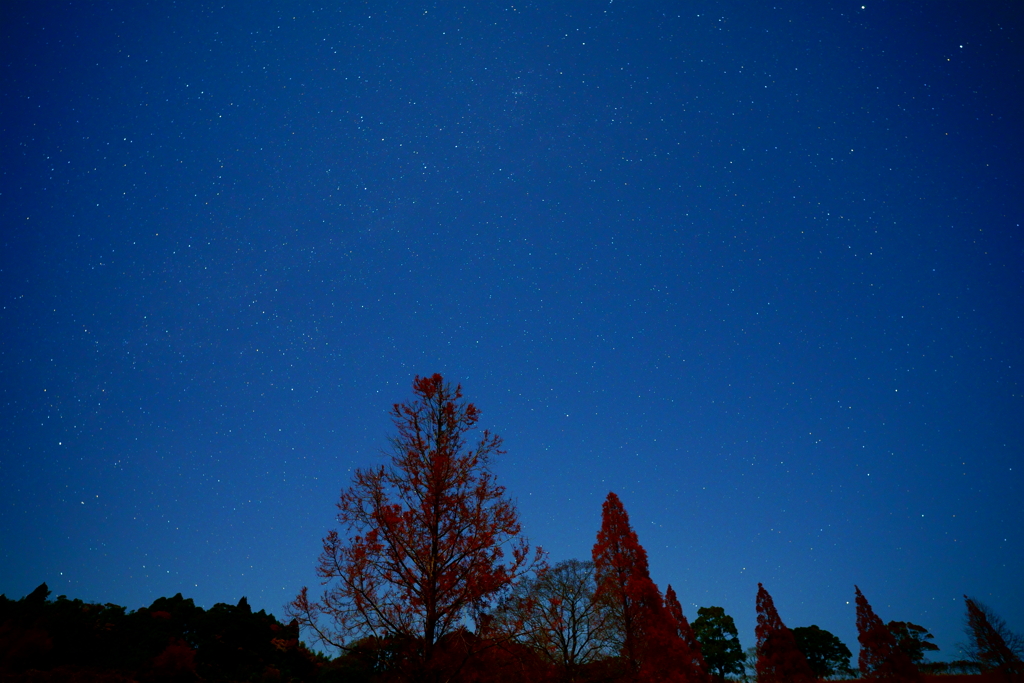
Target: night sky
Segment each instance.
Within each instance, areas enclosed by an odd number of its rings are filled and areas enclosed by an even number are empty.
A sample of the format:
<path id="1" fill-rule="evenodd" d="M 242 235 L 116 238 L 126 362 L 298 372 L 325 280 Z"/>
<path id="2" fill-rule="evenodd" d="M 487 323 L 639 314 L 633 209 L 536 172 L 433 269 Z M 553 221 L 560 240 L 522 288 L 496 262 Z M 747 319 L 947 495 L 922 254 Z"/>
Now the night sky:
<path id="1" fill-rule="evenodd" d="M 555 561 L 589 557 L 609 490 L 622 497 L 660 587 L 672 584 L 692 621 L 698 606 L 721 605 L 736 619 L 743 647 L 752 646 L 757 582 L 764 582 L 788 627 L 820 625 L 856 651 L 854 583 L 883 620 L 913 620 L 934 632 L 941 659 L 959 658 L 965 592 L 992 606 L 1017 633 L 1024 631 L 1024 45 L 1024 6 L 1017 2 L 555 2 L 536 4 L 400 2 L 52 2 L 13 0 L 0 12 L 0 592 L 19 599 L 44 580 L 56 594 L 137 608 L 178 591 L 207 607 L 241 598 L 278 615 L 303 585 L 317 586 L 314 563 L 352 469 L 380 463 L 393 403 L 410 399 L 413 376 L 440 372 L 482 410 L 481 424 L 506 439 L 495 471 L 520 509 L 525 533 Z"/>

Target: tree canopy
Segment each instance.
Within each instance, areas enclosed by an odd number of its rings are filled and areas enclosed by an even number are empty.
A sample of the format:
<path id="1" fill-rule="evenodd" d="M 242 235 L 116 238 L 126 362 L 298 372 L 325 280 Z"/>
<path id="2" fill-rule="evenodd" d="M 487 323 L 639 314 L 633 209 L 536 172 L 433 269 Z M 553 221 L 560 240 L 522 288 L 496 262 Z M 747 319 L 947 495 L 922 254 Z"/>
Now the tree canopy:
<path id="1" fill-rule="evenodd" d="M 814 625 L 807 627 L 795 627 L 792 631 L 796 645 L 804 655 L 814 675 L 819 678 L 827 678 L 839 675 L 848 675 L 852 673 L 850 662 L 852 654 L 846 645 L 836 636 L 828 631 Z"/>

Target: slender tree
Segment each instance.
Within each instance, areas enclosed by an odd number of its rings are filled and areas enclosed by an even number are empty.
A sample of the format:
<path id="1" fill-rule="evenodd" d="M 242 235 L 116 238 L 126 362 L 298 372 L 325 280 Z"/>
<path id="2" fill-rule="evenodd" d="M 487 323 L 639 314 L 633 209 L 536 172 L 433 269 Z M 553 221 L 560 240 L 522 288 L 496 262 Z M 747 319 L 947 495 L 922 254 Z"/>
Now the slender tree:
<path id="1" fill-rule="evenodd" d="M 908 656 L 898 648 L 895 638 L 882 621 L 874 612 L 859 588 L 855 586 L 858 639 L 861 647 L 858 660 L 859 667 L 863 677 L 870 680 L 885 680 L 905 682 L 913 682 L 921 680 L 918 670 Z"/>
<path id="2" fill-rule="evenodd" d="M 758 683 L 812 683 L 815 679 L 806 659 L 797 646 L 793 634 L 784 624 L 778 614 L 770 595 L 760 582 L 756 599 L 757 623 L 755 631 L 757 655 L 756 666 Z"/>
<path id="3" fill-rule="evenodd" d="M 1003 621 L 984 605 L 964 595 L 967 611 L 965 631 L 969 639 L 966 653 L 970 659 L 978 663 L 983 670 L 996 671 L 1009 681 L 1024 681 L 1024 665 L 1020 653 L 1022 642 L 1020 638 L 1009 632 Z"/>
<path id="4" fill-rule="evenodd" d="M 681 651 L 682 657 L 680 667 L 688 679 L 695 682 L 705 683 L 710 680 L 705 662 L 700 647 L 693 630 L 683 612 L 675 592 L 669 584 L 665 593 L 665 605 L 683 644 Z"/>
<path id="5" fill-rule="evenodd" d="M 650 577 L 646 553 L 640 544 L 623 505 L 615 493 L 609 493 L 602 509 L 602 524 L 593 550 L 598 598 L 607 601 L 618 620 L 622 646 L 621 651 L 628 668 L 628 675 L 633 680 L 645 683 L 664 683 L 689 681 L 683 667 L 687 657 L 685 644 L 680 637 L 658 589 Z"/>
<path id="6" fill-rule="evenodd" d="M 431 662 L 437 642 L 456 632 L 502 590 L 541 561 L 541 550 L 531 552 L 521 530 L 516 508 L 496 482 L 490 467 L 491 458 L 500 453 L 501 439 L 485 430 L 475 445 L 467 441 L 480 416 L 476 406 L 463 400 L 462 390 L 437 375 L 414 378 L 414 401 L 395 405 L 390 413 L 395 427 L 386 463 L 374 468 L 356 470 L 352 485 L 340 494 L 337 519 L 343 531 L 331 530 L 325 538 L 316 571 L 326 588 L 318 601 L 309 597 L 306 587 L 289 606 L 289 612 L 322 643 L 344 649 L 354 638 L 369 637 L 416 643 L 420 665 Z"/>
<path id="7" fill-rule="evenodd" d="M 638 672 L 640 663 L 640 641 L 646 583 L 650 582 L 647 555 L 630 524 L 628 515 L 618 496 L 611 491 L 602 506 L 602 522 L 592 554 L 597 577 L 597 595 L 608 602 L 613 608 L 618 620 L 622 654 L 631 669 Z"/>

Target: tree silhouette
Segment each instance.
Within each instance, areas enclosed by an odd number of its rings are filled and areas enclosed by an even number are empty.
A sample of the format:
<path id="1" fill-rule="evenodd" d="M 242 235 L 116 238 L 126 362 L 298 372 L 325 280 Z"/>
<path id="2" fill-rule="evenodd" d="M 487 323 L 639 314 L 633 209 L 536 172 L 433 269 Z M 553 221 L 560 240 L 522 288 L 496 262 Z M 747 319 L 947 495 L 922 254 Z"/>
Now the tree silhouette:
<path id="1" fill-rule="evenodd" d="M 322 661 L 299 643 L 299 624 L 284 625 L 263 611 L 253 613 L 244 597 L 236 606 L 217 603 L 208 611 L 179 595 L 155 599 L 151 606 L 128 613 L 124 607 L 111 604 L 90 604 L 61 595 L 54 601 L 47 600 L 49 592 L 45 583 L 20 601 L 12 601 L 0 594 L 0 680 L 93 681 L 186 681 L 313 680 Z M 36 674 L 20 675 L 35 670 Z"/>
<path id="2" fill-rule="evenodd" d="M 540 548 L 533 554 L 522 536 L 517 510 L 489 469 L 492 456 L 500 454 L 501 439 L 485 430 L 475 446 L 467 442 L 468 433 L 476 427 L 480 411 L 463 400 L 461 386 L 453 386 L 436 373 L 430 377 L 416 377 L 413 384 L 414 401 L 392 406 L 391 417 L 397 433 L 391 438 L 387 462 L 375 468 L 356 470 L 352 485 L 340 495 L 337 519 L 344 533 L 333 530 L 325 537 L 316 572 L 326 587 L 319 601 L 311 599 L 305 586 L 288 609 L 320 642 L 342 648 L 354 637 L 405 638 L 419 643 L 419 664 L 431 662 L 437 643 L 477 615 L 501 590 L 542 561 Z"/>
<path id="3" fill-rule="evenodd" d="M 863 677 L 872 680 L 911 681 L 921 681 L 920 675 L 916 667 L 905 653 L 898 648 L 895 638 L 882 621 L 873 611 L 868 602 L 859 589 L 855 585 L 858 638 L 861 647 L 858 660 L 859 667 Z"/>
<path id="4" fill-rule="evenodd" d="M 935 637 L 924 627 L 909 622 L 891 621 L 886 626 L 895 639 L 897 647 L 905 653 L 915 665 L 919 665 L 923 660 L 926 652 L 938 651 L 939 647 L 929 641 Z"/>
<path id="5" fill-rule="evenodd" d="M 698 616 L 692 626 L 701 647 L 701 651 L 709 670 L 718 681 L 724 681 L 728 674 L 742 674 L 744 670 L 743 666 L 744 656 L 738 637 L 738 633 L 733 618 L 725 613 L 723 607 L 698 608 Z"/>
<path id="6" fill-rule="evenodd" d="M 792 633 L 784 624 L 778 614 L 770 595 L 759 582 L 756 600 L 757 622 L 755 632 L 757 640 L 756 646 L 757 652 L 756 668 L 758 683 L 813 683 L 814 676 L 804 656 L 797 646 Z"/>
<path id="7" fill-rule="evenodd" d="M 827 678 L 840 674 L 847 674 L 852 673 L 850 666 L 851 652 L 840 639 L 833 634 L 815 625 L 807 627 L 797 627 L 791 630 L 797 646 L 804 655 L 814 675 L 820 678 Z"/>
<path id="8" fill-rule="evenodd" d="M 1009 632 L 1004 622 L 984 605 L 964 595 L 967 611 L 965 631 L 969 639 L 965 652 L 969 658 L 981 665 L 983 670 L 993 670 L 1003 675 L 1007 680 L 1016 681 L 1024 680 L 1024 666 L 1020 653 L 1022 643 L 1019 637 Z"/>

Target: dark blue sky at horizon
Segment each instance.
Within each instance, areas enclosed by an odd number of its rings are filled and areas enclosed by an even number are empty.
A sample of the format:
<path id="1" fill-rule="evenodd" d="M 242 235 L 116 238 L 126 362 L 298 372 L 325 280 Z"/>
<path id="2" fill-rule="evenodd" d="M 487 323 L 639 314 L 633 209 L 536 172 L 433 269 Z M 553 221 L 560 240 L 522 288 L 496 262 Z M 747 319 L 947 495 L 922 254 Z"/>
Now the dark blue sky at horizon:
<path id="1" fill-rule="evenodd" d="M 858 584 L 883 620 L 913 620 L 934 632 L 942 659 L 956 658 L 965 593 L 990 604 L 1018 632 L 1024 631 L 1024 370 L 1022 6 L 1013 3 L 611 2 L 540 4 L 335 3 L 5 3 L 1 13 L 0 234 L 0 592 L 19 598 L 45 580 L 56 594 L 136 608 L 178 591 L 206 606 L 241 598 L 278 615 L 302 585 L 315 586 L 314 564 L 339 492 L 356 468 L 376 464 L 391 432 L 387 408 L 410 397 L 412 377 L 437 372 L 460 384 L 507 447 L 495 470 L 520 509 L 525 532 L 555 560 L 589 557 L 609 489 L 623 498 L 660 588 L 672 584 L 691 620 L 698 606 L 721 605 L 736 619 L 744 648 L 753 645 L 755 586 L 763 581 L 787 625 L 826 627 L 856 652 L 852 585 Z"/>

